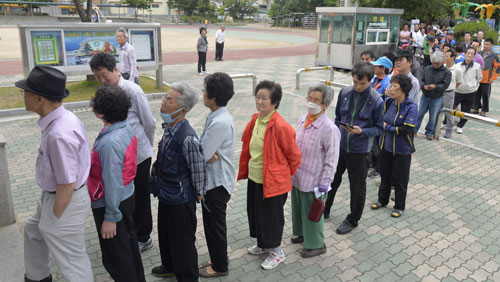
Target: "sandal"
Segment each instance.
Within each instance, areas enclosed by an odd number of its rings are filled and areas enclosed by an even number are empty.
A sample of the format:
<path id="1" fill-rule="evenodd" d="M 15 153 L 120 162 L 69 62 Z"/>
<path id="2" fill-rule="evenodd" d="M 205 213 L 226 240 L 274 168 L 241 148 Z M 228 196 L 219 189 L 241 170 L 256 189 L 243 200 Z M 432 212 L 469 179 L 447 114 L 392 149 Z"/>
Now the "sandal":
<path id="1" fill-rule="evenodd" d="M 212 265 L 213 264 L 209 261 L 207 261 L 205 262 L 200 265 L 199 264 L 199 269 L 202 269 Z"/>
<path id="2" fill-rule="evenodd" d="M 372 210 L 376 210 L 380 208 L 380 207 L 384 207 L 387 205 L 383 205 L 378 201 L 376 202 L 371 204 L 371 208 Z"/>
<path id="3" fill-rule="evenodd" d="M 401 217 L 403 214 L 403 210 L 394 209 L 391 214 L 392 217 L 397 218 Z"/>

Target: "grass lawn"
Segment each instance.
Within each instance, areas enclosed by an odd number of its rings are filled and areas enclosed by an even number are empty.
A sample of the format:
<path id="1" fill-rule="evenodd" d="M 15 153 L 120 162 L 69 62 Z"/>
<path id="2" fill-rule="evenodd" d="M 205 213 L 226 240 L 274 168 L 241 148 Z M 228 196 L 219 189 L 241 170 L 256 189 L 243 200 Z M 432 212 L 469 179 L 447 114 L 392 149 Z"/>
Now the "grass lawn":
<path id="1" fill-rule="evenodd" d="M 66 87 L 70 91 L 70 95 L 62 101 L 64 102 L 88 101 L 95 93 L 98 87 L 98 83 L 95 81 L 80 81 L 78 82 L 68 82 Z M 23 98 L 18 87 L 0 87 L 0 110 L 14 108 L 24 108 L 24 103 Z M 168 90 L 166 86 L 162 89 L 158 89 L 156 86 L 156 81 L 148 77 L 141 76 L 139 80 L 141 86 L 145 93 L 164 93 Z"/>

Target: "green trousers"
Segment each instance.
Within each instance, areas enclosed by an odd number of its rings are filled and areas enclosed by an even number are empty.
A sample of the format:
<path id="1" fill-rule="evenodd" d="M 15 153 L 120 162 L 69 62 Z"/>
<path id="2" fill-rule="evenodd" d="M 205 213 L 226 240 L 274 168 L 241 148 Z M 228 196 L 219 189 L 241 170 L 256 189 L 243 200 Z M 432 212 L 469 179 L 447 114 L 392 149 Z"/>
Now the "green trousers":
<path id="1" fill-rule="evenodd" d="M 298 236 L 303 236 L 304 240 L 303 245 L 304 249 L 315 249 L 322 248 L 324 244 L 324 235 L 323 230 L 324 220 L 323 215 L 319 222 L 313 222 L 308 219 L 309 210 L 315 197 L 314 192 L 303 192 L 293 186 L 291 193 L 292 197 L 292 215 L 293 235 Z"/>

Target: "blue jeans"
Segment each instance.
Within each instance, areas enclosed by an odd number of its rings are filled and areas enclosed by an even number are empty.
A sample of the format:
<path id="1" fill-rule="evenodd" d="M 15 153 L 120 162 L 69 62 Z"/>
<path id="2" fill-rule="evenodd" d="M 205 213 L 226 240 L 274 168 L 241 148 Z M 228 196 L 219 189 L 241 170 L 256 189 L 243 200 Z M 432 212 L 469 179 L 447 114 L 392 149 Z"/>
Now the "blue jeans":
<path id="1" fill-rule="evenodd" d="M 423 95 L 420 99 L 419 111 L 417 123 L 415 132 L 418 133 L 420 127 L 423 119 L 427 111 L 429 111 L 429 119 L 425 128 L 425 132 L 426 136 L 431 134 L 433 137 L 436 124 L 437 117 L 439 112 L 442 107 L 442 103 L 443 97 L 435 98 L 428 98 Z"/>

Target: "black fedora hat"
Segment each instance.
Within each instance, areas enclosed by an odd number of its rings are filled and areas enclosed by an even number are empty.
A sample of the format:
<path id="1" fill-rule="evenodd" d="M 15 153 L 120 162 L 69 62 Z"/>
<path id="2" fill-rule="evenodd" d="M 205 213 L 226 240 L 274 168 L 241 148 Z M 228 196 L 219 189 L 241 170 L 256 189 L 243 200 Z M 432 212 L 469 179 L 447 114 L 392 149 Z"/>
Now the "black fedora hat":
<path id="1" fill-rule="evenodd" d="M 17 87 L 38 95 L 50 98 L 54 98 L 59 99 L 67 97 L 69 95 L 69 91 L 66 88 L 66 75 L 62 72 L 52 67 L 44 66 L 35 66 L 30 73 L 27 79 L 16 81 L 15 86 Z"/>

